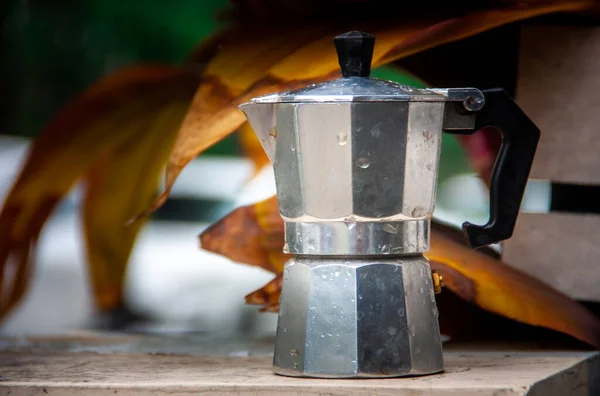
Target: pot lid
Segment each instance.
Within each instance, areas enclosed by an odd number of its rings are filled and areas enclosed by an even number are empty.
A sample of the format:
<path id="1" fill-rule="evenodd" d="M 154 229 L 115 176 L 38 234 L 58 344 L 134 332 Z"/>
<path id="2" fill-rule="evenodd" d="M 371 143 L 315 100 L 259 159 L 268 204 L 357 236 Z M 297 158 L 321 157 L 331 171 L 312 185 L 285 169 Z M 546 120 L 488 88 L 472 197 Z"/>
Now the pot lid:
<path id="1" fill-rule="evenodd" d="M 396 83 L 391 81 L 378 79 L 369 77 L 374 46 L 375 36 L 370 34 L 357 31 L 351 31 L 335 37 L 334 41 L 343 78 L 310 85 L 302 88 L 258 97 L 251 100 L 252 103 L 293 103 L 316 102 L 351 102 L 428 101 L 444 101 L 449 100 L 442 90 L 422 89 Z"/>

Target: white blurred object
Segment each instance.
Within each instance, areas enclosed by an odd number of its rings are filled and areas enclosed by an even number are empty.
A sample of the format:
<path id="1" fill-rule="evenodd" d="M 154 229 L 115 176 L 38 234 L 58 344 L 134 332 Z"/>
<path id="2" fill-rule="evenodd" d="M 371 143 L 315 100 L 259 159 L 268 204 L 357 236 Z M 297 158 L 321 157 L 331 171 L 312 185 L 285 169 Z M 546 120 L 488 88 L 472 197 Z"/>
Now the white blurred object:
<path id="1" fill-rule="evenodd" d="M 468 221 L 478 224 L 483 224 L 487 222 L 489 213 L 488 204 L 487 188 L 480 178 L 473 174 L 463 174 L 450 177 L 439 185 L 437 195 L 436 206 L 433 215 L 435 219 L 460 227 L 464 221 Z"/>
<path id="2" fill-rule="evenodd" d="M 233 262 L 225 257 L 208 252 L 199 248 L 198 236 L 210 224 L 165 222 L 154 222 L 141 233 L 130 263 L 127 281 L 127 300 L 131 307 L 150 315 L 163 323 L 177 324 L 217 335 L 231 334 L 243 330 L 263 334 L 275 334 L 277 316 L 269 313 L 259 313 L 257 307 L 245 305 L 244 296 L 270 281 L 275 276 L 263 269 Z M 249 180 L 252 170 L 245 159 L 233 159 L 226 165 L 227 158 L 215 160 L 201 156 L 197 170 L 205 170 L 183 179 L 178 179 L 177 183 L 212 183 L 201 196 L 210 195 L 232 200 L 236 206 L 247 205 L 270 196 L 276 191 L 271 167 L 266 167 L 255 177 Z M 229 184 L 220 192 L 218 185 Z M 212 173 L 210 177 L 203 176 Z M 228 183 L 221 182 L 228 179 Z"/>
<path id="3" fill-rule="evenodd" d="M 272 196 L 276 193 L 276 187 L 274 175 L 274 170 L 271 164 L 266 165 L 249 181 L 241 192 L 236 200 L 236 206 L 242 206 L 251 204 L 268 198 Z"/>
<path id="4" fill-rule="evenodd" d="M 50 334 L 63 332 L 67 329 L 83 329 L 90 325 L 94 311 L 92 299 L 89 289 L 87 272 L 84 266 L 84 250 L 79 218 L 58 213 L 50 218 L 40 238 L 33 269 L 32 281 L 21 303 L 8 316 L 0 329 L 0 333 L 13 335 L 36 334 Z"/>
<path id="5" fill-rule="evenodd" d="M 165 221 L 152 221 L 142 231 L 132 254 L 126 280 L 126 298 L 131 307 L 148 314 L 163 326 L 190 328 L 194 330 L 222 335 L 250 328 L 255 332 L 270 334 L 275 332 L 276 314 L 259 314 L 257 308 L 245 305 L 244 296 L 272 279 L 273 275 L 261 269 L 234 263 L 223 257 L 199 249 L 198 234 L 208 225 L 203 223 L 181 223 Z M 34 266 L 33 279 L 23 301 L 9 316 L 0 329 L 0 333 L 13 335 L 51 333 L 88 327 L 93 320 L 94 312 L 87 274 L 83 235 L 79 220 L 78 202 L 81 190 L 75 189 L 50 219 L 42 232 Z M 268 183 L 258 183 L 256 178 L 246 187 L 252 171 L 252 163 L 246 159 L 203 156 L 187 166 L 175 185 L 172 195 L 229 200 L 237 203 L 239 197 L 270 196 Z M 0 136 L 0 200 L 3 201 L 16 177 L 27 151 L 28 140 Z"/>
<path id="6" fill-rule="evenodd" d="M 181 172 L 171 192 L 171 196 L 193 196 L 205 198 L 229 200 L 237 196 L 242 188 L 252 176 L 253 168 L 253 163 L 248 159 L 241 157 L 226 157 L 205 155 L 189 163 Z"/>
<path id="7" fill-rule="evenodd" d="M 464 220 L 479 224 L 483 224 L 487 222 L 489 214 L 489 192 L 484 182 L 475 173 L 469 173 L 454 176 L 447 179 L 440 185 L 437 196 L 436 209 L 434 217 L 460 226 Z M 548 213 L 551 199 L 551 182 L 547 180 L 535 179 L 529 179 L 524 194 L 520 210 L 524 213 Z"/>
<path id="8" fill-rule="evenodd" d="M 178 324 L 183 327 L 218 335 L 228 335 L 242 331 L 244 326 L 249 326 L 254 331 L 263 332 L 274 329 L 275 324 L 269 325 L 275 315 L 260 314 L 256 307 L 247 306 L 244 302 L 244 296 L 270 281 L 275 276 L 259 268 L 234 263 L 224 257 L 199 249 L 197 235 L 206 227 L 193 224 L 169 222 L 156 222 L 141 233 L 129 267 L 127 279 L 127 301 L 131 307 L 153 317 L 161 323 Z"/>

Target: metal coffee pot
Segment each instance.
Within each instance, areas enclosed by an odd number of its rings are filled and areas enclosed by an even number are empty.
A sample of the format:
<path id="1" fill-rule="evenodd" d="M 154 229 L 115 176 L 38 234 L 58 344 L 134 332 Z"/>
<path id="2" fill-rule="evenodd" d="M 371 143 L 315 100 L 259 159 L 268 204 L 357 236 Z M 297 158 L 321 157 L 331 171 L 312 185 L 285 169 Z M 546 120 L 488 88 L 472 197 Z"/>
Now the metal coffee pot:
<path id="1" fill-rule="evenodd" d="M 375 38 L 369 34 L 353 31 L 334 38 L 343 77 L 297 90 L 258 97 L 240 106 L 259 138 L 274 167 L 279 208 L 285 223 L 285 251 L 295 256 L 285 265 L 274 356 L 274 371 L 282 375 L 316 377 L 392 377 L 435 373 L 443 370 L 442 348 L 432 274 L 428 260 L 422 255 L 429 249 L 430 223 L 434 206 L 442 133 L 471 134 L 484 127 L 496 127 L 502 135 L 503 143 L 494 168 L 490 189 L 490 221 L 482 226 L 465 222 L 463 228 L 471 248 L 482 247 L 508 238 L 512 235 L 539 137 L 539 130 L 502 89 L 483 91 L 473 88 L 419 89 L 369 77 Z"/>

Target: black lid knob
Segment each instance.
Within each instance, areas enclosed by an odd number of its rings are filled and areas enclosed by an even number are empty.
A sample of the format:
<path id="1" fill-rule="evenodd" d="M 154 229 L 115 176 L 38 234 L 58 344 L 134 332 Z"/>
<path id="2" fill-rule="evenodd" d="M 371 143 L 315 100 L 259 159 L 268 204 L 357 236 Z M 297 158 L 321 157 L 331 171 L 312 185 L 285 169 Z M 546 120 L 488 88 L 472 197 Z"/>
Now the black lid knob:
<path id="1" fill-rule="evenodd" d="M 370 73 L 375 39 L 375 35 L 357 31 L 352 31 L 336 36 L 334 39 L 339 62 L 343 77 L 368 77 Z"/>

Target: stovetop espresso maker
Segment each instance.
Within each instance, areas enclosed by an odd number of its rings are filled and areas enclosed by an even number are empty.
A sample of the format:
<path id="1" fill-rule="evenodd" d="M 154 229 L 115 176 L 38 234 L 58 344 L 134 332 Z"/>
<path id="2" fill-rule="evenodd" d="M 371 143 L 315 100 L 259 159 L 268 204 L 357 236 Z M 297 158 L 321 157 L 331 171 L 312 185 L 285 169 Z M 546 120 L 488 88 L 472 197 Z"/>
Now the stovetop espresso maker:
<path id="1" fill-rule="evenodd" d="M 369 34 L 353 31 L 334 38 L 343 77 L 297 90 L 258 97 L 240 106 L 259 138 L 274 167 L 279 208 L 285 223 L 285 251 L 294 257 L 285 265 L 274 356 L 274 371 L 281 375 L 336 378 L 349 377 L 392 377 L 435 373 L 443 370 L 443 358 L 432 274 L 428 260 L 422 255 L 429 249 L 430 223 L 434 206 L 442 133 L 471 134 L 484 127 L 496 127 L 502 135 L 503 142 L 492 176 L 490 190 L 490 220 L 484 227 L 465 222 L 463 228 L 471 248 L 478 248 L 504 240 L 512 235 L 539 137 L 539 130 L 502 89 L 483 91 L 473 88 L 419 89 L 369 77 L 375 37 Z"/>

